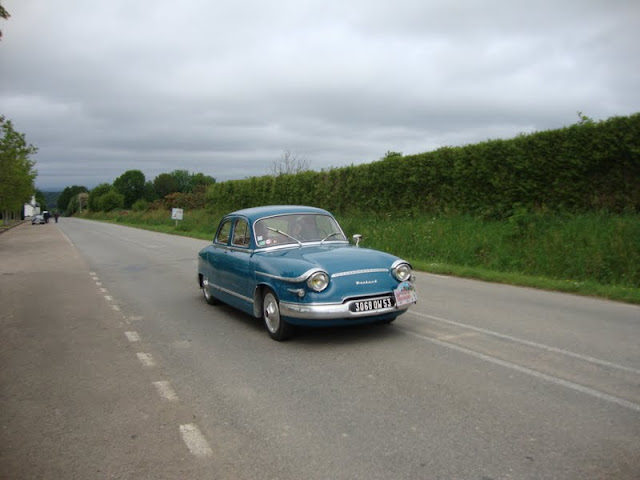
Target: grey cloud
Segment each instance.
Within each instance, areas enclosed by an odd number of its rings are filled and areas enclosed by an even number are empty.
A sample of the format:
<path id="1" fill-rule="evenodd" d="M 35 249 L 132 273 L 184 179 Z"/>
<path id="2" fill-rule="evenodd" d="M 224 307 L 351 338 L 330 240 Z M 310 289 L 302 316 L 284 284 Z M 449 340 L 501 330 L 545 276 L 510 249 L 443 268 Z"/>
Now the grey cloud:
<path id="1" fill-rule="evenodd" d="M 61 188 L 70 184 L 94 185 L 112 180 L 131 167 L 141 169 L 148 178 L 178 168 L 200 171 L 222 180 L 265 174 L 270 163 L 286 149 L 305 156 L 315 170 L 377 160 L 388 150 L 417 153 L 448 145 L 466 144 L 491 138 L 508 138 L 523 132 L 561 127 L 577 121 L 577 110 L 597 119 L 637 112 L 640 105 L 640 35 L 635 25 L 640 9 L 635 0 L 609 2 L 590 0 L 524 2 L 503 0 L 475 1 L 366 0 L 290 2 L 285 0 L 233 2 L 119 0 L 103 3 L 63 0 L 53 3 L 46 0 L 4 0 L 12 19 L 1 24 L 5 35 L 0 45 L 0 110 L 41 150 L 35 157 L 39 174 L 36 183 L 40 188 Z"/>

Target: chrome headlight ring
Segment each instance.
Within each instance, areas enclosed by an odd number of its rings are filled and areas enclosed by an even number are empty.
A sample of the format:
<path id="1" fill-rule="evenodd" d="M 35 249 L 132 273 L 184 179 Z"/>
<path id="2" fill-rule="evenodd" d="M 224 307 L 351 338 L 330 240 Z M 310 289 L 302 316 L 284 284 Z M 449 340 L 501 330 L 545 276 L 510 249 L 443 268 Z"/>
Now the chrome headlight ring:
<path id="1" fill-rule="evenodd" d="M 400 282 L 409 281 L 411 278 L 412 270 L 411 265 L 404 261 L 396 261 L 392 266 L 391 270 L 394 278 Z"/>
<path id="2" fill-rule="evenodd" d="M 329 276 L 326 272 L 322 271 L 317 271 L 311 274 L 307 280 L 307 284 L 310 289 L 316 292 L 321 292 L 326 289 L 329 283 Z"/>

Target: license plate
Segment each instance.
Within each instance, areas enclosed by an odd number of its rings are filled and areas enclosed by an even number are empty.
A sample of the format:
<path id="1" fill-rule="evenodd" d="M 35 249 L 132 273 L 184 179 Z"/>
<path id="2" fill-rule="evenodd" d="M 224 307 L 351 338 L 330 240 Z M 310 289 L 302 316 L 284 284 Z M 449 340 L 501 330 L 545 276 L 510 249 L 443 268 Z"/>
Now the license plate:
<path id="1" fill-rule="evenodd" d="M 382 298 L 377 298 L 353 302 L 350 306 L 350 310 L 356 313 L 360 313 L 373 311 L 390 308 L 394 306 L 394 299 L 391 297 L 380 297 Z"/>

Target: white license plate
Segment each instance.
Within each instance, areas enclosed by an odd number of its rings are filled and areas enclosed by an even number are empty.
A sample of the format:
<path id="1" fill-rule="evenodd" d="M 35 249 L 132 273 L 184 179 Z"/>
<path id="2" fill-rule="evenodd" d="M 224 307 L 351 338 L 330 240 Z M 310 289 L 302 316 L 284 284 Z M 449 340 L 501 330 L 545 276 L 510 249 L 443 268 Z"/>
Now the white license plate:
<path id="1" fill-rule="evenodd" d="M 359 301 L 353 302 L 350 306 L 350 310 L 356 313 L 360 313 L 373 311 L 390 308 L 394 306 L 394 299 L 391 297 L 381 297 L 383 298 L 378 298 Z"/>

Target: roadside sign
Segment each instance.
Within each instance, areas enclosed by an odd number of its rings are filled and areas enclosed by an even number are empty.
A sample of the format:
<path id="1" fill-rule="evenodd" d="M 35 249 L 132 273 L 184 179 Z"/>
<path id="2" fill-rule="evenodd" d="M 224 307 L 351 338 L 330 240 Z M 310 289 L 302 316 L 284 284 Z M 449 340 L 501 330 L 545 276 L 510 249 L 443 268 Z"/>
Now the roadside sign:
<path id="1" fill-rule="evenodd" d="M 174 220 L 182 220 L 183 218 L 183 209 L 179 208 L 173 208 L 172 210 L 172 214 L 171 218 Z"/>

